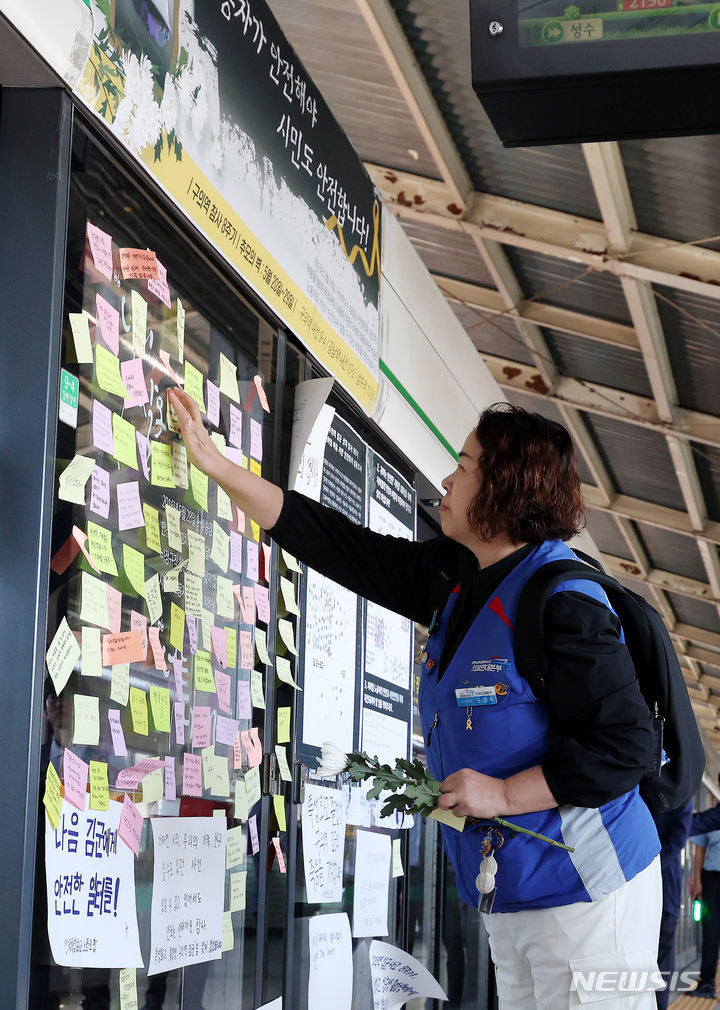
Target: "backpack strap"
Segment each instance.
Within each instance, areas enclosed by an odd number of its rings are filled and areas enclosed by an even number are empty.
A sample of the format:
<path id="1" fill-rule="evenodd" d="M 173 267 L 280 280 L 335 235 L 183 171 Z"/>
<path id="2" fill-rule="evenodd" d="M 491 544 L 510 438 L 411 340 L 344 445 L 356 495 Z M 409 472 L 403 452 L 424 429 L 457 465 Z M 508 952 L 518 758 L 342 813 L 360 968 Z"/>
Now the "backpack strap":
<path id="1" fill-rule="evenodd" d="M 528 682 L 534 695 L 541 701 L 545 696 L 545 680 L 548 669 L 548 661 L 545 646 L 545 608 L 548 600 L 559 584 L 568 580 L 584 580 L 599 584 L 614 596 L 625 593 L 621 585 L 612 577 L 599 570 L 595 559 L 576 551 L 577 556 L 584 560 L 564 559 L 549 562 L 540 568 L 529 578 L 520 595 L 514 623 L 514 654 L 518 671 Z"/>

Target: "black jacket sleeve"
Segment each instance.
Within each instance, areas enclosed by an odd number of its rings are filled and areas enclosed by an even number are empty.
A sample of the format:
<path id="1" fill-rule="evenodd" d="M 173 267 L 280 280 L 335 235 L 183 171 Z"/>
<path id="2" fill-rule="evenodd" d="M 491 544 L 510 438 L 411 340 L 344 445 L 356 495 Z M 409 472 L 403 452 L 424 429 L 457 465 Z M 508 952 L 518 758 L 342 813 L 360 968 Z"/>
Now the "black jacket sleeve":
<path id="1" fill-rule="evenodd" d="M 457 581 L 459 569 L 474 559 L 470 552 L 444 537 L 418 543 L 379 534 L 353 523 L 340 513 L 295 492 L 286 492 L 282 512 L 275 526 L 266 532 L 282 547 L 309 566 L 361 596 L 420 623 L 429 624 L 435 608 L 443 602 Z"/>
<path id="2" fill-rule="evenodd" d="M 637 786 L 651 761 L 654 741 L 651 715 L 639 688 L 630 654 L 620 639 L 620 622 L 606 606 L 581 593 L 561 592 L 550 597 L 546 610 L 546 643 L 550 665 L 546 685 L 550 712 L 549 749 L 542 766 L 550 789 L 560 805 L 568 803 L 596 808 Z"/>

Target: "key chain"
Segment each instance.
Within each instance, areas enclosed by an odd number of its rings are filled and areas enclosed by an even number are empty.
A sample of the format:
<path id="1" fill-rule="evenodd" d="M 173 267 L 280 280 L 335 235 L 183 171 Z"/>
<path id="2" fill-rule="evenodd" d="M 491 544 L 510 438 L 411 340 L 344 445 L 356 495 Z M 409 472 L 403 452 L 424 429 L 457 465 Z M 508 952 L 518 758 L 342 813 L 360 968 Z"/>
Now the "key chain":
<path id="1" fill-rule="evenodd" d="M 473 706 L 468 707 L 468 712 L 466 722 L 466 730 L 472 730 L 472 720 Z"/>
<path id="2" fill-rule="evenodd" d="M 498 867 L 498 863 L 494 856 L 495 850 L 500 848 L 504 842 L 504 837 L 499 829 L 490 827 L 482 842 L 481 847 L 482 859 L 480 863 L 479 870 L 475 883 L 480 896 L 478 906 L 480 912 L 490 912 L 494 901 L 496 886 L 495 879 Z"/>

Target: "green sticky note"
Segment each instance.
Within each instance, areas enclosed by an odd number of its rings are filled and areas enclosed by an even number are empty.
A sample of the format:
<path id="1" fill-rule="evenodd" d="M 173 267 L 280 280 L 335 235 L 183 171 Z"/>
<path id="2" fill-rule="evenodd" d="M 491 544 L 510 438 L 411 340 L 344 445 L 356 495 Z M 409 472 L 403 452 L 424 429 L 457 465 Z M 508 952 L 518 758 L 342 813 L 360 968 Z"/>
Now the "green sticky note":
<path id="1" fill-rule="evenodd" d="M 160 537 L 159 518 L 158 510 L 144 502 L 142 508 L 145 521 L 145 528 L 146 544 L 149 549 L 159 554 L 162 549 Z"/>
<path id="2" fill-rule="evenodd" d="M 133 728 L 136 733 L 147 736 L 149 733 L 149 728 L 147 702 L 147 696 L 144 690 L 131 686 L 129 690 L 129 698 Z"/>
<path id="3" fill-rule="evenodd" d="M 185 622 L 185 613 L 183 609 L 179 607 L 174 603 L 171 603 L 170 630 L 169 640 L 170 644 L 179 653 L 183 653 Z"/>
<path id="4" fill-rule="evenodd" d="M 107 811 L 109 808 L 109 799 L 108 766 L 106 762 L 90 760 L 89 765 L 89 773 L 90 797 L 89 806 L 91 810 L 96 810 Z"/>
<path id="5" fill-rule="evenodd" d="M 88 540 L 86 546 L 89 554 L 98 570 L 116 576 L 118 572 L 112 549 L 112 532 L 88 520 L 87 525 Z"/>
<path id="6" fill-rule="evenodd" d="M 136 430 L 133 425 L 118 414 L 113 412 L 112 419 L 114 442 L 114 459 L 136 470 L 138 469 L 136 438 Z"/>
<path id="7" fill-rule="evenodd" d="M 208 476 L 191 463 L 190 466 L 190 483 L 193 497 L 198 506 L 206 512 L 208 511 Z"/>
<path id="8" fill-rule="evenodd" d="M 216 610 L 217 614 L 229 620 L 233 620 L 235 615 L 235 600 L 232 588 L 232 580 L 226 578 L 218 575 L 216 579 Z"/>
<path id="9" fill-rule="evenodd" d="M 102 389 L 120 396 L 124 399 L 128 398 L 129 394 L 122 380 L 120 369 L 120 363 L 119 358 L 97 342 L 95 346 L 95 354 L 96 378 L 99 385 Z"/>
<path id="10" fill-rule="evenodd" d="M 173 475 L 171 446 L 154 440 L 151 444 L 151 484 L 155 486 L 166 487 L 175 487 Z"/>
<path id="11" fill-rule="evenodd" d="M 288 707 L 279 707 L 277 711 L 277 743 L 282 744 L 290 742 L 290 725 L 291 709 Z"/>
<path id="12" fill-rule="evenodd" d="M 189 361 L 185 361 L 185 392 L 194 399 L 204 414 L 206 409 L 204 399 L 204 378 L 202 373 L 194 366 Z"/>
<path id="13" fill-rule="evenodd" d="M 156 730 L 160 732 L 170 732 L 170 694 L 169 689 L 156 686 L 150 686 L 150 702 L 154 725 Z"/>
<path id="14" fill-rule="evenodd" d="M 216 687 L 211 665 L 211 654 L 200 650 L 194 656 L 194 683 L 196 689 L 212 693 L 216 693 Z"/>
<path id="15" fill-rule="evenodd" d="M 126 577 L 129 583 L 138 596 L 144 597 L 145 593 L 145 564 L 143 554 L 130 546 L 123 543 L 123 566 Z"/>
<path id="16" fill-rule="evenodd" d="M 98 746 L 100 727 L 99 720 L 99 697 L 75 694 L 73 698 L 73 734 L 72 741 L 75 746 L 83 745 Z"/>

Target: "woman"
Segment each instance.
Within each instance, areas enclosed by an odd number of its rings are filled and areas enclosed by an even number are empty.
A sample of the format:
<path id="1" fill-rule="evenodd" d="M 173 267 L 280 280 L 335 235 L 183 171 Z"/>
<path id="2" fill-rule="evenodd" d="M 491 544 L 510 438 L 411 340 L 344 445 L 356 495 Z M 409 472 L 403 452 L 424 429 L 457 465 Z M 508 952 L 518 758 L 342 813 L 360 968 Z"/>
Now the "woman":
<path id="1" fill-rule="evenodd" d="M 546 702 L 537 701 L 514 667 L 512 625 L 519 594 L 530 575 L 546 561 L 573 556 L 564 543 L 582 524 L 582 505 L 571 440 L 564 428 L 537 415 L 501 404 L 485 411 L 461 448 L 457 469 L 442 482 L 446 493 L 440 512 L 444 537 L 417 545 L 354 526 L 337 513 L 231 465 L 212 445 L 195 404 L 182 390 L 171 394 L 191 460 L 211 477 L 278 542 L 313 567 L 356 592 L 430 627 L 420 686 L 420 710 L 429 768 L 441 782 L 440 806 L 457 815 L 485 819 L 500 815 L 573 847 L 573 854 L 522 834 L 442 828 L 462 898 L 476 907 L 481 899 L 475 882 L 483 856 L 493 847 L 498 870 L 492 912 L 484 911 L 502 1010 L 558 1010 L 598 1001 L 608 1010 L 655 1010 L 654 992 L 627 995 L 628 975 L 602 975 L 598 986 L 589 972 L 655 971 L 661 902 L 658 838 L 649 812 L 636 787 L 651 758 L 653 738 L 650 715 L 640 692 L 618 621 L 596 583 L 575 581 L 560 586 L 546 607 L 546 643 L 550 660 Z"/>

